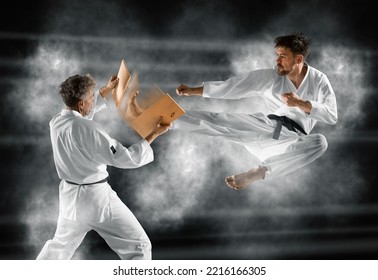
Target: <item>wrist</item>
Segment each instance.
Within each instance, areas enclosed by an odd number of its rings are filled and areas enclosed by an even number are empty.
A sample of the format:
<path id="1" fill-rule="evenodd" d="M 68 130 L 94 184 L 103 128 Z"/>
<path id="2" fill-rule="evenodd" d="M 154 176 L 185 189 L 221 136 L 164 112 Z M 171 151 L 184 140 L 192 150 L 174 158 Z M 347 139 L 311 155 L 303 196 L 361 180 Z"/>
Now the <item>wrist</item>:
<path id="1" fill-rule="evenodd" d="M 312 108 L 312 106 L 311 102 L 307 100 L 307 101 L 302 100 L 302 102 L 300 104 L 300 108 L 306 113 L 310 113 Z"/>
<path id="2" fill-rule="evenodd" d="M 145 137 L 145 139 L 150 145 L 157 137 L 157 136 L 154 132 Z"/>
<path id="3" fill-rule="evenodd" d="M 99 89 L 99 91 L 100 95 L 104 98 L 109 94 L 110 90 L 107 86 L 105 86 Z"/>
<path id="4" fill-rule="evenodd" d="M 203 86 L 199 86 L 201 87 L 197 87 L 193 88 L 192 94 L 190 95 L 195 96 L 202 96 L 203 94 Z"/>

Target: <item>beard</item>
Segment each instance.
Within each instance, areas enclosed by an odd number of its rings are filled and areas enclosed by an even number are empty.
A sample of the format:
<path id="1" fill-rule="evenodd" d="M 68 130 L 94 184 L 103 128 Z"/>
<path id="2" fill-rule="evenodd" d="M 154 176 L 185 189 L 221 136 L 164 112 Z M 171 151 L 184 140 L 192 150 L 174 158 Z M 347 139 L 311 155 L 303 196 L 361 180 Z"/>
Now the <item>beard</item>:
<path id="1" fill-rule="evenodd" d="M 282 65 L 277 65 L 277 74 L 280 76 L 285 76 L 287 75 L 292 71 L 290 70 L 285 69 Z"/>

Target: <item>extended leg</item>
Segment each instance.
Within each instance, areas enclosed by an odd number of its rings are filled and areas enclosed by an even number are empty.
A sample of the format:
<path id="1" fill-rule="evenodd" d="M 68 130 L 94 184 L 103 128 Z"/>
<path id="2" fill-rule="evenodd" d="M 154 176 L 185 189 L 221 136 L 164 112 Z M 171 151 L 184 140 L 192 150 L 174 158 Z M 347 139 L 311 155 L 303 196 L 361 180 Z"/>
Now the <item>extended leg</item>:
<path id="1" fill-rule="evenodd" d="M 271 138 L 274 130 L 275 124 L 268 119 L 264 119 L 263 115 L 259 116 L 253 115 L 234 113 L 219 113 L 204 111 L 189 111 L 177 120 L 176 120 L 173 126 L 173 130 L 179 130 L 217 137 L 221 137 L 232 141 L 241 143 Z"/>

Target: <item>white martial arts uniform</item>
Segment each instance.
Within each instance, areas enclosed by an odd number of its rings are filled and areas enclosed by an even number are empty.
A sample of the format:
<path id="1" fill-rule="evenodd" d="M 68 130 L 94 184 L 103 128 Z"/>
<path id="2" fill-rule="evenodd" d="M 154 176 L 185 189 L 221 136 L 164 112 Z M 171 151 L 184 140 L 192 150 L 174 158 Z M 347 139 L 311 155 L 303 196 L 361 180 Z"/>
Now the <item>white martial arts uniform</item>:
<path id="1" fill-rule="evenodd" d="M 266 166 L 268 170 L 266 177 L 274 177 L 286 174 L 308 164 L 323 154 L 328 146 L 325 136 L 319 134 L 306 135 L 300 132 L 296 133 L 283 126 L 279 140 L 271 139 L 277 122 L 270 119 L 262 113 L 247 114 L 237 113 L 219 113 L 203 111 L 196 111 L 186 110 L 186 114 L 179 118 L 175 123 L 173 129 L 193 132 L 211 136 L 221 137 L 242 145 L 246 148 L 261 161 L 260 166 Z M 208 98 L 236 99 L 260 96 L 265 100 L 269 113 L 288 117 L 296 122 L 309 134 L 319 120 L 334 125 L 337 121 L 337 108 L 335 95 L 332 87 L 326 75 L 318 70 L 306 64 L 307 72 L 298 90 L 287 76 L 278 76 L 276 68 L 256 70 L 239 77 L 232 77 L 225 81 L 203 82 L 203 97 Z M 308 114 L 296 107 L 289 107 L 281 100 L 281 95 L 288 92 L 294 92 L 302 99 L 310 101 L 312 106 L 311 112 Z"/>
<path id="2" fill-rule="evenodd" d="M 153 161 L 153 151 L 148 142 L 144 139 L 128 148 L 109 136 L 98 124 L 91 120 L 83 117 L 77 111 L 64 109 L 50 121 L 50 133 L 56 170 L 61 181 L 59 188 L 59 217 L 54 238 L 46 242 L 37 259 L 70 259 L 82 241 L 88 231 L 93 229 L 103 237 L 112 250 L 116 252 L 121 259 L 151 259 L 151 244 L 149 238 L 136 218 L 128 208 L 120 199 L 107 182 L 96 183 L 108 177 L 107 165 L 123 168 L 137 168 Z"/>

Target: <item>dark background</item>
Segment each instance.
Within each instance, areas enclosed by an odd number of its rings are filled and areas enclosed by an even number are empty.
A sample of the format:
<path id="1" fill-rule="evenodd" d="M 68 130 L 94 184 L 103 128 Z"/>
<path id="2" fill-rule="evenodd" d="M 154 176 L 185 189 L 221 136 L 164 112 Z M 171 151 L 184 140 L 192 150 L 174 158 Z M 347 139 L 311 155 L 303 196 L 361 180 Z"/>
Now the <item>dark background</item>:
<path id="1" fill-rule="evenodd" d="M 274 51 L 272 43 L 275 36 L 302 30 L 311 38 L 313 48 L 308 62 L 328 75 L 337 95 L 340 121 L 334 126 L 320 125 L 314 130 L 327 136 L 329 147 L 325 155 L 310 165 L 293 174 L 273 180 L 266 180 L 239 192 L 227 188 L 223 181 L 226 176 L 254 167 L 258 162 L 241 147 L 215 139 L 171 131 L 154 142 L 155 162 L 136 170 L 122 170 L 109 167 L 110 184 L 138 218 L 153 242 L 153 259 L 376 259 L 378 255 L 378 199 L 375 155 L 377 151 L 377 58 L 376 35 L 377 17 L 371 1 L 157 1 L 153 6 L 147 1 L 58 1 L 43 1 L 11 2 L 0 19 L 0 144 L 2 184 L 0 194 L 0 259 L 35 259 L 46 240 L 53 237 L 58 211 L 58 184 L 49 137 L 48 121 L 63 107 L 58 95 L 58 85 L 70 75 L 89 72 L 96 78 L 100 88 L 118 69 L 120 59 L 125 58 L 131 71 L 138 72 L 143 89 L 155 84 L 172 95 L 184 108 L 196 109 L 251 112 L 261 107 L 256 100 L 238 101 L 190 100 L 175 96 L 174 89 L 181 83 L 196 85 L 208 80 L 220 80 L 257 67 L 274 65 Z M 75 259 L 117 259 L 115 255 L 95 232 L 90 232 L 75 254 Z M 128 145 L 140 139 L 113 113 L 107 110 L 97 117 L 115 138 Z"/>

